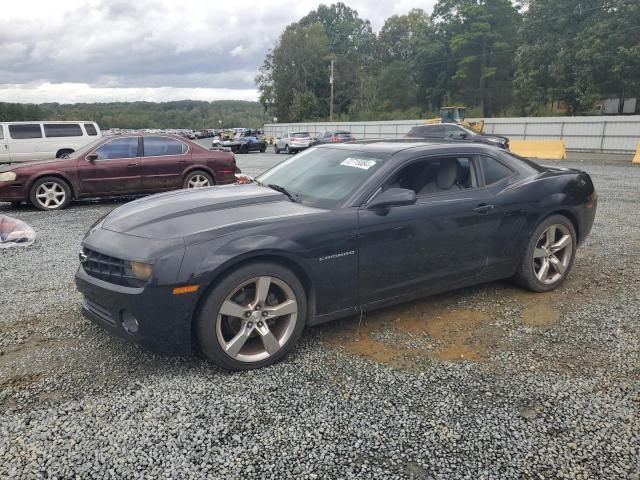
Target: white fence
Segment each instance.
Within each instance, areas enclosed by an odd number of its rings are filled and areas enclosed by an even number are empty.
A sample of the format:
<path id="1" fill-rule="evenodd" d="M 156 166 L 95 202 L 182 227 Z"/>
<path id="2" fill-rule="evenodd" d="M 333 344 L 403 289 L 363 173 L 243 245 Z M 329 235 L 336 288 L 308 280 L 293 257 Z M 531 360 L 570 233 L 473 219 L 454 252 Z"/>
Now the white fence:
<path id="1" fill-rule="evenodd" d="M 568 150 L 577 151 L 627 153 L 635 152 L 640 140 L 640 115 L 627 116 L 558 117 L 491 118 L 485 121 L 484 133 L 506 136 L 513 140 L 564 140 Z M 265 124 L 264 129 L 267 137 L 279 137 L 294 131 L 307 131 L 315 136 L 326 130 L 342 129 L 350 131 L 357 139 L 386 138 L 401 138 L 414 126 L 424 124 L 424 120 L 408 120 L 406 121 L 293 123 L 289 124 Z"/>

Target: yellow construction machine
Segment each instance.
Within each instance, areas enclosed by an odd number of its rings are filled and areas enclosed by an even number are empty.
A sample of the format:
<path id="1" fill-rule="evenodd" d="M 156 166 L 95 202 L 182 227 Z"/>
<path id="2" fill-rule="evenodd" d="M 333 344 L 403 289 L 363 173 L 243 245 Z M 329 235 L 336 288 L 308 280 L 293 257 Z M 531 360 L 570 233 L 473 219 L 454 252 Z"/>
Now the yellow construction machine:
<path id="1" fill-rule="evenodd" d="M 466 120 L 466 108 L 462 107 L 443 107 L 440 111 L 440 117 L 434 118 L 426 121 L 425 124 L 454 123 L 459 124 L 467 127 L 481 134 L 484 126 L 484 120 L 473 122 Z"/>

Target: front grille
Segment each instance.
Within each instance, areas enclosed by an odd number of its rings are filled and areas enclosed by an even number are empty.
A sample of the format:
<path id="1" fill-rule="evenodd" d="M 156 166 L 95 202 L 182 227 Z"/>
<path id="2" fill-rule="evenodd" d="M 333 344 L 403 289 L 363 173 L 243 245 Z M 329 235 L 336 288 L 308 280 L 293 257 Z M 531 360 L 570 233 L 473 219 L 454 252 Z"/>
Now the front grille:
<path id="1" fill-rule="evenodd" d="M 116 326 L 116 322 L 112 315 L 110 311 L 100 305 L 85 297 L 84 300 L 84 307 L 89 311 L 107 323 L 113 326 Z"/>
<path id="2" fill-rule="evenodd" d="M 82 266 L 84 270 L 88 275 L 113 284 L 132 287 L 139 287 L 143 286 L 145 282 L 138 279 L 132 273 L 129 261 L 110 256 L 85 248 L 84 247 L 83 252 Z"/>

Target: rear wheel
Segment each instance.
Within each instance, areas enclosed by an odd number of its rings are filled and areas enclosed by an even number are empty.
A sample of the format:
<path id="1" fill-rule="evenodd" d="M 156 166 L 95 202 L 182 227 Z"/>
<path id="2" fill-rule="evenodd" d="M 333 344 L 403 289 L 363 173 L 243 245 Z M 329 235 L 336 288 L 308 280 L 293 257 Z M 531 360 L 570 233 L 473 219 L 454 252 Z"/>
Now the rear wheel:
<path id="1" fill-rule="evenodd" d="M 35 181 L 31 188 L 29 198 L 31 203 L 37 208 L 43 210 L 54 210 L 66 208 L 71 200 L 71 189 L 67 183 L 59 178 L 55 177 L 44 177 Z"/>
<path id="2" fill-rule="evenodd" d="M 537 292 L 544 292 L 554 290 L 563 282 L 570 271 L 575 257 L 576 245 L 577 240 L 574 226 L 569 219 L 561 215 L 553 215 L 542 222 L 535 230 L 524 253 L 515 277 L 516 281 L 524 287 Z"/>
<path id="3" fill-rule="evenodd" d="M 293 347 L 300 336 L 305 324 L 307 308 L 305 291 L 299 280 L 293 272 L 277 264 L 269 263 L 254 263 L 239 268 L 222 279 L 210 293 L 197 319 L 197 337 L 202 352 L 211 360 L 225 369 L 234 370 L 244 370 L 263 367 L 274 363 L 283 358 Z"/>
<path id="4" fill-rule="evenodd" d="M 274 152 L 275 154 L 279 154 L 280 152 L 279 148 L 278 148 L 277 144 L 274 144 Z"/>
<path id="5" fill-rule="evenodd" d="M 286 154 L 290 154 L 291 153 L 288 145 L 285 145 L 285 147 L 284 151 Z"/>
<path id="6" fill-rule="evenodd" d="M 214 185 L 214 182 L 211 176 L 207 173 L 203 171 L 197 170 L 188 173 L 185 178 L 183 182 L 183 188 L 187 189 L 207 187 Z"/>

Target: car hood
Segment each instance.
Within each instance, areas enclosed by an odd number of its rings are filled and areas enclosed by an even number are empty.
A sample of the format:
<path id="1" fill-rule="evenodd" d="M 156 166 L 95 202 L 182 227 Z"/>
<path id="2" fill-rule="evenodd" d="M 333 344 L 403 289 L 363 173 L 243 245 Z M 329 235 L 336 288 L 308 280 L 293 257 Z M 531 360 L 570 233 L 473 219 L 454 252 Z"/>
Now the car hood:
<path id="1" fill-rule="evenodd" d="M 102 224 L 103 229 L 125 234 L 152 239 L 171 239 L 182 238 L 186 241 L 211 238 L 237 230 L 286 220 L 287 218 L 321 212 L 323 210 L 292 202 L 284 195 L 269 188 L 252 184 L 219 186 L 172 192 L 150 196 L 126 204 L 116 209 L 106 217 Z"/>
<path id="2" fill-rule="evenodd" d="M 69 160 L 67 159 L 53 159 L 49 160 L 35 161 L 30 161 L 17 163 L 6 165 L 0 165 L 0 172 L 12 171 L 13 170 L 24 167 L 28 167 L 40 165 L 51 164 L 60 164 Z"/>

